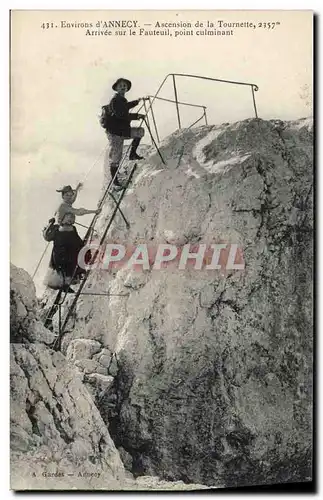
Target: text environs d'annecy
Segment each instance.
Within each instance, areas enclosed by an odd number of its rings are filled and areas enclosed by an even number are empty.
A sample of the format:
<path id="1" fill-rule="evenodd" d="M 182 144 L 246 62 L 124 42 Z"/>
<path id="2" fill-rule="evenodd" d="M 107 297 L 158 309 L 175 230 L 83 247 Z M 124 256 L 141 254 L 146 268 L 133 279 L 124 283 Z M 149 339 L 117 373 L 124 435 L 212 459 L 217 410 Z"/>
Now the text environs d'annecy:
<path id="1" fill-rule="evenodd" d="M 193 30 L 196 35 L 207 35 L 211 34 L 218 35 L 233 35 L 233 28 L 242 27 L 249 27 L 247 22 L 241 22 L 235 23 L 222 20 L 212 21 L 208 20 L 204 21 L 186 22 L 181 21 L 177 22 L 169 22 L 157 21 L 153 23 L 146 23 L 142 27 L 138 20 L 100 20 L 96 22 L 76 22 L 61 21 L 60 28 L 81 28 L 86 29 L 86 35 L 109 35 L 114 32 L 110 30 L 119 30 L 119 34 L 126 34 L 126 30 L 136 30 L 131 33 L 143 36 L 171 36 L 174 29 L 181 30 L 178 34 L 185 35 L 193 35 Z"/>

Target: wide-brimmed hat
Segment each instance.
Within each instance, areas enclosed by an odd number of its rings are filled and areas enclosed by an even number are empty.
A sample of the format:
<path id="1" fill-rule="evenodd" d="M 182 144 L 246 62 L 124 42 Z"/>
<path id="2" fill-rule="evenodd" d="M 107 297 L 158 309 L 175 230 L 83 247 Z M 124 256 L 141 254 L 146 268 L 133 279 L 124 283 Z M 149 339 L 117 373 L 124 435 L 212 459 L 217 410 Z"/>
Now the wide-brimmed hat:
<path id="1" fill-rule="evenodd" d="M 116 90 L 116 86 L 122 81 L 123 81 L 127 84 L 128 88 L 128 92 L 130 90 L 132 85 L 131 81 L 125 78 L 120 78 L 112 85 L 112 89 L 115 90 Z"/>
<path id="2" fill-rule="evenodd" d="M 68 186 L 65 186 L 62 188 L 58 190 L 55 190 L 58 192 L 64 194 L 71 191 L 73 192 L 74 191 L 72 187 L 70 185 L 66 185 Z"/>

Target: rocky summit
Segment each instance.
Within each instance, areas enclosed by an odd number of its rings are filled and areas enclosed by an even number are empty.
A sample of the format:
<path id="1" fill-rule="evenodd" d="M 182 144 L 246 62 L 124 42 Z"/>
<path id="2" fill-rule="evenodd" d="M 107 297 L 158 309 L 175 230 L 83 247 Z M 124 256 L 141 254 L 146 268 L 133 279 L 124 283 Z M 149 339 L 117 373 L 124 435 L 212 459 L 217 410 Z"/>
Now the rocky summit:
<path id="1" fill-rule="evenodd" d="M 121 207 L 130 224 L 128 230 L 120 214 L 116 216 L 108 234 L 108 240 L 129 247 L 142 243 L 152 246 L 162 243 L 176 246 L 219 243 L 239 246 L 243 255 L 244 269 L 195 269 L 193 265 L 183 269 L 170 265 L 159 269 L 118 267 L 92 270 L 84 290 L 98 295 L 82 295 L 62 342 L 62 353 L 49 348 L 58 322 L 54 316 L 54 331 L 41 327 L 30 280 L 21 269 L 12 271 L 12 430 L 13 476 L 17 484 L 31 484 L 29 471 L 60 472 L 63 466 L 65 471 L 82 472 L 81 478 L 69 476 L 66 483 L 78 488 L 85 482 L 95 488 L 106 488 L 109 482 L 123 489 L 144 485 L 149 489 L 220 487 L 279 483 L 311 480 L 312 439 L 313 219 L 313 127 L 311 118 L 292 121 L 250 119 L 241 122 L 178 131 L 161 142 L 160 151 L 165 161 L 165 166 L 153 147 L 147 148 L 144 161 L 140 162 Z M 99 233 L 103 231 L 115 206 L 110 198 L 103 209 L 96 227 Z M 14 472 L 26 462 L 25 475 Z M 72 299 L 68 297 L 62 311 L 64 316 Z M 125 165 L 125 176 L 131 165 Z"/>
<path id="2" fill-rule="evenodd" d="M 72 342 L 67 356 L 50 348 L 47 344 L 52 344 L 56 337 L 54 333 L 43 327 L 32 280 L 26 272 L 11 265 L 11 332 L 10 371 L 11 489 L 16 490 L 75 490 L 200 490 L 207 486 L 196 484 L 186 484 L 182 481 L 168 482 L 157 476 L 134 478 L 132 474 L 124 468 L 120 455 L 110 436 L 108 427 L 103 420 L 94 399 L 108 388 L 114 378 L 97 373 L 86 375 L 83 364 L 78 365 L 77 360 L 84 360 L 98 352 L 98 342 L 82 340 Z"/>

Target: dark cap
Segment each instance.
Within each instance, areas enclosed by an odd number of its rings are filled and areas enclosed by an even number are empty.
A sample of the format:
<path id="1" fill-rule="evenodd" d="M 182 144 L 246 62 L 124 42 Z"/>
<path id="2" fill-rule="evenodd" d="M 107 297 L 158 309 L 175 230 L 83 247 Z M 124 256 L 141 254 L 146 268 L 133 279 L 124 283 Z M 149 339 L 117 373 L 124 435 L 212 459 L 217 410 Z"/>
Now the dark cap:
<path id="1" fill-rule="evenodd" d="M 130 90 L 132 85 L 131 81 L 125 78 L 120 78 L 112 85 L 112 89 L 115 90 L 116 90 L 116 86 L 122 81 L 123 81 L 127 84 L 128 88 L 128 92 Z"/>
<path id="2" fill-rule="evenodd" d="M 66 185 L 68 186 L 64 186 L 62 189 L 58 190 L 55 190 L 58 192 L 64 194 L 71 191 L 73 192 L 74 191 L 72 187 L 70 185 Z"/>

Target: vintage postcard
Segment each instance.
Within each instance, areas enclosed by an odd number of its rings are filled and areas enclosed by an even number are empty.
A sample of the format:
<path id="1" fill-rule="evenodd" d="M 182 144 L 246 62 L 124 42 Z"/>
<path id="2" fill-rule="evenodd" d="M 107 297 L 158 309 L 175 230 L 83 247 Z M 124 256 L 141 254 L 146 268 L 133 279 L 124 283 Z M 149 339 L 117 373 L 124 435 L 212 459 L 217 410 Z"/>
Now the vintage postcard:
<path id="1" fill-rule="evenodd" d="M 155 490 L 192 491 L 266 485 L 312 484 L 313 388 L 313 15 L 312 11 L 84 10 L 12 10 L 11 15 L 11 268 L 10 291 L 11 333 L 11 489 L 16 490 Z"/>

